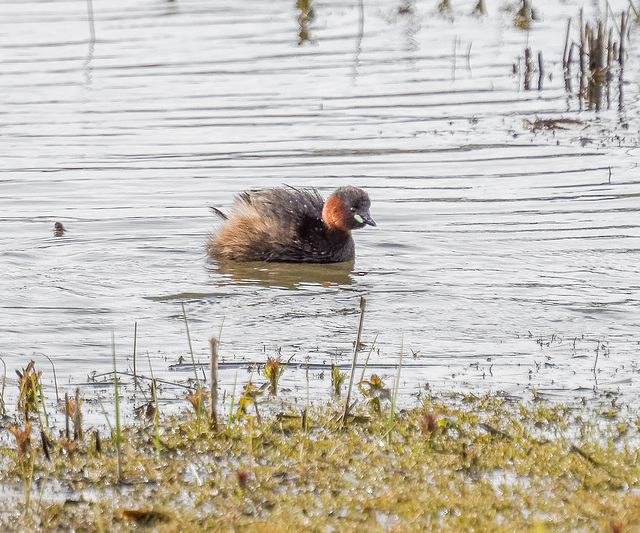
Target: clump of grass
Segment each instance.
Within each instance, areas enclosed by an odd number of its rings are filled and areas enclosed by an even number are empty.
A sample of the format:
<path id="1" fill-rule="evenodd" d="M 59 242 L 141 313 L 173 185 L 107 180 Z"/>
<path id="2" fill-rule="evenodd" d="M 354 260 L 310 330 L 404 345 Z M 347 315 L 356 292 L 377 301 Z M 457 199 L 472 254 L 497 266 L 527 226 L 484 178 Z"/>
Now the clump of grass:
<path id="1" fill-rule="evenodd" d="M 239 418 L 244 415 L 248 415 L 247 410 L 250 405 L 254 405 L 256 417 L 259 422 L 261 421 L 258 404 L 258 399 L 265 391 L 257 387 L 253 382 L 249 381 L 245 386 L 241 397 L 238 402 L 238 410 L 236 414 L 236 418 Z"/>
<path id="2" fill-rule="evenodd" d="M 359 383 L 360 390 L 365 397 L 373 413 L 379 415 L 382 411 L 382 400 L 388 400 L 390 397 L 390 390 L 379 376 L 375 374 L 372 374 L 369 380 L 364 380 Z"/>
<path id="3" fill-rule="evenodd" d="M 525 30 L 530 30 L 533 22 L 540 18 L 537 12 L 531 5 L 531 0 L 522 0 L 521 6 L 515 14 L 514 21 L 514 25 L 518 28 Z"/>
<path id="4" fill-rule="evenodd" d="M 331 384 L 333 391 L 334 396 L 339 397 L 341 394 L 341 389 L 342 385 L 348 374 L 341 372 L 338 366 L 332 363 L 331 368 Z"/>
<path id="5" fill-rule="evenodd" d="M 39 382 L 42 372 L 35 370 L 35 363 L 32 359 L 23 371 L 15 370 L 18 377 L 19 392 L 18 403 L 18 408 L 25 416 L 27 422 L 29 419 L 29 412 L 38 412 L 38 390 Z"/>
<path id="6" fill-rule="evenodd" d="M 31 432 L 32 426 L 30 422 L 26 422 L 23 430 L 17 427 L 9 427 L 10 432 L 14 435 L 16 441 L 17 449 L 17 456 L 19 460 L 22 460 L 30 455 L 31 447 Z"/>
<path id="7" fill-rule="evenodd" d="M 585 103 L 589 110 L 600 111 L 603 107 L 610 108 L 615 101 L 611 94 L 612 85 L 617 84 L 618 95 L 617 102 L 619 110 L 623 110 L 624 80 L 624 71 L 629 41 L 629 15 L 635 9 L 631 1 L 629 9 L 622 12 L 618 23 L 612 13 L 613 27 L 609 27 L 609 7 L 604 21 L 588 22 L 584 21 L 583 10 L 580 10 L 578 26 L 579 36 L 575 40 L 571 38 L 572 20 L 568 20 L 563 56 L 563 63 L 565 90 L 569 93 L 573 92 L 572 68 L 576 62 L 578 66 L 578 94 L 581 111 Z"/>
<path id="8" fill-rule="evenodd" d="M 275 395 L 277 394 L 277 386 L 280 378 L 286 369 L 287 365 L 281 363 L 281 356 L 276 357 L 278 358 L 268 357 L 264 367 L 263 373 L 269 382 L 269 390 L 270 394 Z"/>
<path id="9" fill-rule="evenodd" d="M 206 417 L 207 410 L 207 406 L 206 402 L 209 396 L 208 392 L 201 387 L 196 387 L 198 388 L 188 390 L 185 398 L 192 406 L 196 415 L 197 423 L 197 427 L 200 428 L 200 422 L 201 418 Z"/>

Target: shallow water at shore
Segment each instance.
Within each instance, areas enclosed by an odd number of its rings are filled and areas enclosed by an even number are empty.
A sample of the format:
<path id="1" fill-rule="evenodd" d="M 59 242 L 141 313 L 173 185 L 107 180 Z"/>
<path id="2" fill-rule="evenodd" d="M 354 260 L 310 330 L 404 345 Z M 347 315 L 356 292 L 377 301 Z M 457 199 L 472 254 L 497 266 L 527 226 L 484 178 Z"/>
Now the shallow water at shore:
<path id="1" fill-rule="evenodd" d="M 328 397 L 331 362 L 348 368 L 358 322 L 360 296 L 367 298 L 363 337 L 366 350 L 379 333 L 368 368 L 392 383 L 403 346 L 402 394 L 407 402 L 427 383 L 438 390 L 501 391 L 521 397 L 532 390 L 569 402 L 608 388 L 633 403 L 638 379 L 640 271 L 638 60 L 629 54 L 621 109 L 617 84 L 611 88 L 610 109 L 583 112 L 579 99 L 565 91 L 561 65 L 567 18 L 577 19 L 580 2 L 547 2 L 528 33 L 513 26 L 513 14 L 490 2 L 486 18 L 469 16 L 475 2 L 456 2 L 452 18 L 438 15 L 435 6 L 408 2 L 409 11 L 387 2 L 313 3 L 315 17 L 304 24 L 311 40 L 299 44 L 301 29 L 295 3 L 244 2 L 217 7 L 198 0 L 172 2 L 94 2 L 96 43 L 90 43 L 85 2 L 9 2 L 0 7 L 0 44 L 4 49 L 0 157 L 0 308 L 0 354 L 8 369 L 7 399 L 16 392 L 14 373 L 34 358 L 50 394 L 54 381 L 46 355 L 54 362 L 61 388 L 90 387 L 88 376 L 112 371 L 112 333 L 120 370 L 133 368 L 134 323 L 137 327 L 138 372 L 148 373 L 147 353 L 156 377 L 183 382 L 193 376 L 191 365 L 175 365 L 190 353 L 181 304 L 185 306 L 195 358 L 202 363 L 208 359 L 209 338 L 220 333 L 223 387 L 258 377 L 249 364 L 280 354 L 299 366 L 284 373 L 282 387 L 296 397 Z M 325 197 L 338 185 L 351 184 L 368 190 L 377 227 L 356 232 L 357 261 L 352 268 L 257 265 L 221 267 L 205 258 L 204 245 L 216 223 L 207 206 L 228 207 L 237 191 L 285 184 L 318 187 Z M 523 91 L 520 70 L 526 45 L 544 54 L 546 74 L 542 91 Z M 552 130 L 531 128 L 538 118 L 577 120 Z M 592 4 L 584 7 L 586 21 L 603 15 Z M 54 222 L 63 222 L 66 234 L 54 237 Z M 612 2 L 616 14 L 628 3 Z"/>

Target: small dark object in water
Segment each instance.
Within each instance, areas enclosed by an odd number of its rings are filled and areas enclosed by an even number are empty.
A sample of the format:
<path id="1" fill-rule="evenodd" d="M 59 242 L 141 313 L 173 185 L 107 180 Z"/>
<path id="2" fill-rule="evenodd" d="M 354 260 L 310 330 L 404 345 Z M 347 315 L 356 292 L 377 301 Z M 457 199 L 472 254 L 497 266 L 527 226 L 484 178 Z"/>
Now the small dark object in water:
<path id="1" fill-rule="evenodd" d="M 538 118 L 534 121 L 525 119 L 525 126 L 534 131 L 537 130 L 554 130 L 558 129 L 567 130 L 584 129 L 585 123 L 582 121 L 576 119 L 562 118 L 558 118 L 544 119 Z"/>
<path id="2" fill-rule="evenodd" d="M 236 197 L 233 211 L 228 217 L 214 208 L 214 212 L 226 220 L 218 231 L 207 243 L 207 253 L 218 259 L 244 262 L 257 261 L 300 263 L 335 263 L 355 260 L 355 247 L 351 231 L 369 225 L 376 226 L 369 213 L 370 199 L 364 190 L 350 186 L 342 186 L 324 201 L 315 189 L 282 188 L 245 191 Z"/>
<path id="3" fill-rule="evenodd" d="M 61 222 L 55 222 L 54 227 L 54 236 L 58 237 L 63 236 L 66 230 Z"/>

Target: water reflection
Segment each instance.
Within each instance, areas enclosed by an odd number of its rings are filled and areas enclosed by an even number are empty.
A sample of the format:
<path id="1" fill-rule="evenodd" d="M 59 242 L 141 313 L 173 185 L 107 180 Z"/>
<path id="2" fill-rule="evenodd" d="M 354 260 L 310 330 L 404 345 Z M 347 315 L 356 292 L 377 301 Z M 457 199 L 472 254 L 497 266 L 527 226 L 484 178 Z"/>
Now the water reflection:
<path id="1" fill-rule="evenodd" d="M 298 17 L 299 31 L 299 37 L 298 44 L 301 45 L 308 41 L 312 43 L 309 33 L 309 23 L 313 21 L 314 17 L 314 11 L 311 0 L 297 0 L 296 6 L 299 11 Z"/>
<path id="2" fill-rule="evenodd" d="M 84 69 L 85 88 L 90 89 L 92 84 L 93 66 L 92 64 L 94 55 L 95 41 L 93 38 L 89 44 L 88 51 L 83 65 Z"/>
<path id="3" fill-rule="evenodd" d="M 417 37 L 421 27 L 420 19 L 417 13 L 415 4 L 412 0 L 408 0 L 405 4 L 398 8 L 398 15 L 404 19 L 404 27 L 405 49 L 407 53 L 407 62 L 410 70 L 416 72 L 419 70 L 416 54 L 419 52 L 420 48 L 419 42 Z"/>
<path id="4" fill-rule="evenodd" d="M 240 263 L 232 262 L 218 263 L 211 261 L 208 267 L 211 272 L 222 276 L 216 278 L 215 282 L 222 285 L 235 284 L 245 284 L 258 285 L 291 289 L 299 289 L 302 285 L 315 284 L 325 286 L 338 286 L 349 285 L 353 283 L 353 262 L 329 264 L 311 264 L 277 263 L 260 262 Z"/>
<path id="5" fill-rule="evenodd" d="M 358 68 L 360 64 L 360 56 L 362 52 L 362 41 L 364 33 L 364 0 L 359 0 L 358 5 L 358 30 L 356 40 L 356 44 L 351 79 L 354 83 L 358 75 Z"/>

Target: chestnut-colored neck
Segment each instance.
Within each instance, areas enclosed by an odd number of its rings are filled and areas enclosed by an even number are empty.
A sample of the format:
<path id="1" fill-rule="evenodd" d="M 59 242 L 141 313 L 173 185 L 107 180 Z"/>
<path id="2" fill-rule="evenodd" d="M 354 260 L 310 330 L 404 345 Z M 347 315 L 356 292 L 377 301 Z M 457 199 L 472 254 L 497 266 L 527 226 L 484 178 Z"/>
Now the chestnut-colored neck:
<path id="1" fill-rule="evenodd" d="M 326 201 L 323 207 L 322 218 L 327 227 L 331 230 L 349 233 L 350 230 L 345 219 L 345 206 L 342 200 L 337 195 L 333 194 Z"/>

